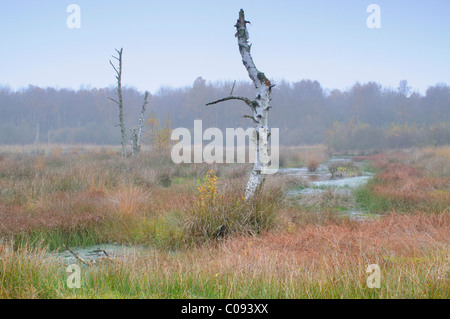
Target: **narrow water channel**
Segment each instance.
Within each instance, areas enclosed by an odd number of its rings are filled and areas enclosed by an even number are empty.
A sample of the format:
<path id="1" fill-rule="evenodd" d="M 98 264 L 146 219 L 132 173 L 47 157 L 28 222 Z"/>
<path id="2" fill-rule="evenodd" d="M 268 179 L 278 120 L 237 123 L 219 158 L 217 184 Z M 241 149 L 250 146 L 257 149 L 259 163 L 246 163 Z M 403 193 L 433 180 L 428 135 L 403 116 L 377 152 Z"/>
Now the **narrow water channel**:
<path id="1" fill-rule="evenodd" d="M 336 162 L 351 162 L 351 160 L 347 158 L 333 158 L 326 163 L 319 166 L 315 172 L 310 172 L 307 167 L 295 168 L 280 168 L 278 174 L 302 177 L 303 178 L 308 181 L 309 186 L 299 189 L 292 189 L 288 191 L 287 196 L 294 199 L 303 200 L 321 193 L 332 190 L 334 192 L 343 196 L 353 196 L 353 191 L 357 188 L 365 185 L 373 176 L 373 174 L 368 172 L 362 171 L 360 176 L 358 176 L 332 179 L 332 175 L 328 168 L 331 163 Z M 346 215 L 353 219 L 360 221 L 364 221 L 379 217 L 379 215 L 357 209 L 355 206 L 348 209 L 340 209 L 335 213 L 342 215 Z M 356 165 L 361 167 L 361 163 L 352 162 Z"/>

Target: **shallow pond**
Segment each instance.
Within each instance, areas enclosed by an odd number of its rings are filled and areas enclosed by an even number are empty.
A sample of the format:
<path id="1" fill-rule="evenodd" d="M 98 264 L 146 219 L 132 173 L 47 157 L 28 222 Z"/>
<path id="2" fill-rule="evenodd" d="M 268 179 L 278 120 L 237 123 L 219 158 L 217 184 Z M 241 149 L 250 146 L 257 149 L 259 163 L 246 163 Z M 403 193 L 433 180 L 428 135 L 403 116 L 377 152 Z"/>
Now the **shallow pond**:
<path id="1" fill-rule="evenodd" d="M 124 258 L 135 255 L 139 255 L 144 249 L 139 247 L 133 246 L 128 246 L 116 244 L 103 244 L 101 245 L 97 245 L 85 247 L 83 248 L 79 247 L 75 248 L 71 248 L 73 253 L 67 250 L 60 252 L 51 252 L 50 257 L 65 264 L 74 264 L 79 263 L 79 260 L 75 257 L 74 253 L 83 260 L 88 263 L 92 263 L 104 259 L 117 259 Z"/>
<path id="2" fill-rule="evenodd" d="M 331 179 L 331 174 L 328 169 L 328 164 L 337 161 L 352 161 L 347 158 L 331 158 L 326 164 L 321 164 L 315 172 L 310 172 L 306 167 L 296 168 L 280 168 L 278 174 L 303 177 L 308 181 L 310 186 L 299 190 L 288 190 L 288 196 L 296 198 L 297 197 L 314 196 L 327 190 L 331 189 L 335 192 L 345 196 L 352 196 L 352 190 L 364 185 L 373 177 L 373 173 L 364 172 L 359 176 L 336 179 Z M 379 215 L 353 209 L 347 209 L 349 210 L 339 211 L 335 214 L 345 215 L 353 219 L 361 221 L 379 217 Z M 362 165 L 359 163 L 354 163 L 357 165 Z"/>

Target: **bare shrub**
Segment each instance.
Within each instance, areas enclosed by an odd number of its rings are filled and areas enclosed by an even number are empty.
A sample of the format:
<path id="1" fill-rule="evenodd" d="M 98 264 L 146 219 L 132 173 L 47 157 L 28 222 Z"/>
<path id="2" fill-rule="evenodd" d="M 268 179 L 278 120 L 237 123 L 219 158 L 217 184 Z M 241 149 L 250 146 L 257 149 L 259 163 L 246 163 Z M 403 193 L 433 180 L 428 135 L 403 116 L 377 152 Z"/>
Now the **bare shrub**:
<path id="1" fill-rule="evenodd" d="M 313 157 L 309 159 L 307 163 L 307 167 L 309 172 L 315 172 L 319 166 L 320 164 L 320 163 L 319 159 Z"/>

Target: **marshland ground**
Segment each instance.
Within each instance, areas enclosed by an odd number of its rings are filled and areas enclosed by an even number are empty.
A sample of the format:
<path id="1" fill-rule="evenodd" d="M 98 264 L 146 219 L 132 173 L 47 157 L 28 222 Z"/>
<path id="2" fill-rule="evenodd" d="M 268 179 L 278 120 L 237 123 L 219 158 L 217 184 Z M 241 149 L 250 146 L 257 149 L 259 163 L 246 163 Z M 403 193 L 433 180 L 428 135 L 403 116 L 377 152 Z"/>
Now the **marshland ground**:
<path id="1" fill-rule="evenodd" d="M 348 158 L 358 169 L 375 174 L 367 184 L 341 192 L 324 186 L 310 198 L 302 190 L 312 187 L 306 176 L 270 175 L 258 197 L 246 202 L 242 197 L 250 166 L 246 164 L 173 164 L 169 155 L 147 151 L 134 158 L 121 158 L 117 147 L 48 145 L 44 146 L 1 146 L 0 154 L 0 298 L 449 298 L 450 245 L 450 146 L 404 149 L 363 156 L 349 154 Z M 66 260 L 54 257 L 70 248 L 108 247 L 129 247 L 94 260 L 74 260 L 81 267 L 81 287 L 72 290 L 67 284 Z M 329 162 L 331 155 L 324 146 L 281 148 L 280 162 L 283 167 L 307 167 L 312 171 Z M 367 286 L 367 265 L 376 264 L 380 267 L 380 289 Z M 340 212 L 356 210 L 367 213 L 369 217 L 361 220 Z"/>

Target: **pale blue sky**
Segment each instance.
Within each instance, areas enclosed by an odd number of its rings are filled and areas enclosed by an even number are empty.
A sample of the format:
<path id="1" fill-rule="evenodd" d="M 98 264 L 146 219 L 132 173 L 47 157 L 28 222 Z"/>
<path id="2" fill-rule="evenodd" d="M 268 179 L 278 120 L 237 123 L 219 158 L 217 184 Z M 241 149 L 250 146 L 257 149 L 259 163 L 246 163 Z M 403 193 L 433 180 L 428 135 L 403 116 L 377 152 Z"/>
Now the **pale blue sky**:
<path id="1" fill-rule="evenodd" d="M 259 69 L 275 80 L 298 81 L 302 79 L 318 80 L 325 88 L 345 89 L 357 82 L 377 81 L 384 86 L 396 88 L 400 80 L 407 79 L 412 87 L 422 93 L 431 85 L 441 82 L 450 84 L 450 1 L 369 0 L 262 1 L 197 1 L 79 0 L 48 0 L 34 1 L 0 1 L 0 85 L 8 85 L 14 89 L 32 85 L 77 88 L 81 86 L 102 87 L 114 85 L 114 74 L 108 62 L 115 48 L 124 47 L 124 85 L 154 92 L 162 85 L 177 87 L 191 84 L 199 75 L 210 81 L 221 80 L 249 80 L 239 55 L 234 25 L 240 8 L 244 8 L 247 18 L 252 24 L 249 28 L 253 57 Z M 370 29 L 366 27 L 367 7 L 371 2 L 381 6 L 381 29 Z M 81 29 L 68 29 L 66 8 L 71 2 L 81 6 Z"/>

